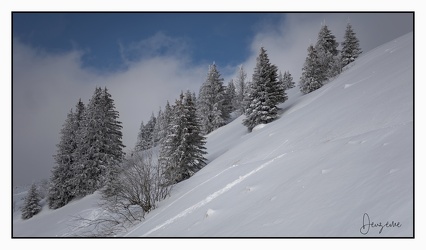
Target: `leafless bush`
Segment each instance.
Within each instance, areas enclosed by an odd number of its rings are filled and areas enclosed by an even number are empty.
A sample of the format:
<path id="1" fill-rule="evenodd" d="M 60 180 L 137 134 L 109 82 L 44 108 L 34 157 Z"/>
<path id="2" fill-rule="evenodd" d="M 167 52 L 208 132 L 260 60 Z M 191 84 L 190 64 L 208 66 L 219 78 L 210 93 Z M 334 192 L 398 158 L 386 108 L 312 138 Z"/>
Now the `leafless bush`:
<path id="1" fill-rule="evenodd" d="M 122 163 L 122 170 L 117 182 L 114 185 L 115 195 L 103 195 L 99 204 L 103 212 L 94 218 L 85 218 L 80 216 L 75 219 L 81 229 L 85 228 L 84 235 L 80 229 L 77 230 L 81 236 L 103 236 L 112 236 L 138 221 L 142 221 L 147 213 L 156 208 L 158 202 L 167 197 L 170 193 L 171 186 L 167 185 L 164 177 L 163 172 L 157 163 L 157 159 L 153 160 L 153 153 L 149 151 L 136 152 Z"/>
<path id="2" fill-rule="evenodd" d="M 141 207 L 145 214 L 156 207 L 157 202 L 167 197 L 170 192 L 170 186 L 166 184 L 162 171 L 157 163 L 158 161 L 153 162 L 152 151 L 142 151 L 140 152 L 136 152 L 128 159 L 123 163 L 123 173 L 119 182 L 116 195 L 116 202 L 125 207 L 133 205 L 137 205 Z"/>

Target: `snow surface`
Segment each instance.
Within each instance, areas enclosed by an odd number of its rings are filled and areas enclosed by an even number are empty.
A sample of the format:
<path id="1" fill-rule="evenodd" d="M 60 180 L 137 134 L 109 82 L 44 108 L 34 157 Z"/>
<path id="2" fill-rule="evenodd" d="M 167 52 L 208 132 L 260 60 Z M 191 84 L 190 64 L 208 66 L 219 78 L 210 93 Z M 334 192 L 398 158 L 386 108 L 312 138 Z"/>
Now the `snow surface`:
<path id="1" fill-rule="evenodd" d="M 146 215 L 145 220 L 117 236 L 122 237 L 412 237 L 414 220 L 413 209 L 413 174 L 414 168 L 413 131 L 413 33 L 409 33 L 361 56 L 335 79 L 318 90 L 302 96 L 296 87 L 289 91 L 289 100 L 281 105 L 280 119 L 269 124 L 257 126 L 250 134 L 242 124 L 243 117 L 239 117 L 229 124 L 209 134 L 207 139 L 208 165 L 189 179 L 176 185 L 173 189 L 170 197 L 160 202 L 158 208 Z M 97 204 L 100 195 L 96 193 L 52 211 L 45 205 L 41 213 L 28 220 L 22 221 L 19 210 L 13 214 L 13 237 L 64 237 L 78 235 L 79 230 L 72 218 L 77 215 L 94 218 L 100 214 Z M 400 227 L 370 227 L 368 233 L 362 227 L 368 217 L 373 223 L 399 223 Z"/>

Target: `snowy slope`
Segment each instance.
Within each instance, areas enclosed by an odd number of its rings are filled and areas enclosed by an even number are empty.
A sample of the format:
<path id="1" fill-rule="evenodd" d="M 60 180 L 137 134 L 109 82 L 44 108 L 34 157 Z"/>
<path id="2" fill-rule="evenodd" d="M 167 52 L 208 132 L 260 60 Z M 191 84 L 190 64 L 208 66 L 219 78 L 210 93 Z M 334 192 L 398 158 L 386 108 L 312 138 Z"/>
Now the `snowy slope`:
<path id="1" fill-rule="evenodd" d="M 229 124 L 211 133 L 208 137 L 207 147 L 209 164 L 190 179 L 176 185 L 170 197 L 160 203 L 158 208 L 147 215 L 144 221 L 118 236 L 131 237 L 320 237 L 394 237 L 413 236 L 413 34 L 410 33 L 362 55 L 354 64 L 335 79 L 320 89 L 302 97 L 296 88 L 291 90 L 289 100 L 282 105 L 282 113 L 280 119 L 270 124 L 257 126 L 251 134 L 241 123 L 244 117 L 239 117 Z M 45 207 L 41 214 L 23 222 L 18 215 L 14 217 L 13 236 L 70 236 L 73 229 L 68 227 L 70 216 L 78 213 L 89 216 L 96 216 L 96 199 L 100 196 L 96 193 L 52 212 Z M 361 228 L 369 219 L 375 223 L 393 223 L 391 227 L 379 227 Z"/>

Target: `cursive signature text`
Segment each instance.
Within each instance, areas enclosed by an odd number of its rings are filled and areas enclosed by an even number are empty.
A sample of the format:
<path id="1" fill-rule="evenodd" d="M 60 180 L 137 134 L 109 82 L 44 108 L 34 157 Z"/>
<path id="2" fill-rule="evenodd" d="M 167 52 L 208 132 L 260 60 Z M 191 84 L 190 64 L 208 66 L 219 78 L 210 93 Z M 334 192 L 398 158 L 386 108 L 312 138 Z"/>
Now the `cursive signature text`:
<path id="1" fill-rule="evenodd" d="M 399 222 L 391 221 L 392 222 L 386 221 L 386 223 L 380 222 L 372 222 L 370 219 L 369 215 L 366 213 L 364 213 L 363 218 L 363 223 L 361 228 L 360 229 L 360 233 L 364 235 L 368 234 L 370 230 L 370 228 L 375 228 L 379 229 L 379 234 L 381 234 L 384 228 L 395 228 L 395 227 L 399 228 L 403 225 Z"/>

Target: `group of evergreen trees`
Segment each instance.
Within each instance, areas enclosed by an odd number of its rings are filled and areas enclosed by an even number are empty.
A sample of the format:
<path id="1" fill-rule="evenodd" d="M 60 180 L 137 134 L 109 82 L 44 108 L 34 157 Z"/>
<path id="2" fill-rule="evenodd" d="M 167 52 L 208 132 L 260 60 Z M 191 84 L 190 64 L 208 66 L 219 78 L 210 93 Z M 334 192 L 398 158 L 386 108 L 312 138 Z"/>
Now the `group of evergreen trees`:
<path id="1" fill-rule="evenodd" d="M 245 114 L 243 124 L 251 131 L 256 125 L 269 123 L 278 118 L 278 105 L 287 100 L 286 90 L 296 86 L 289 71 L 285 71 L 283 75 L 275 65 L 270 62 L 265 49 L 261 47 L 258 55 L 251 82 L 247 82 L 247 75 L 241 65 L 237 77 L 225 85 L 215 63 L 209 66 L 206 78 L 200 88 L 198 98 L 194 92 L 181 93 L 173 105 L 166 103 L 164 111 L 160 109 L 156 117 L 153 113 L 147 123 L 141 123 L 134 152 L 140 154 L 155 147 L 159 148 L 157 179 L 164 178 L 164 185 L 169 186 L 190 177 L 206 165 L 205 135 L 228 123 L 233 111 L 237 115 Z M 70 110 L 60 132 L 61 137 L 57 149 L 47 197 L 49 207 L 55 209 L 65 205 L 74 198 L 88 195 L 101 188 L 105 197 L 110 197 L 117 193 L 118 184 L 124 158 L 122 139 L 121 124 L 118 120 L 119 114 L 107 89 L 97 88 L 86 107 L 80 99 L 74 110 Z M 348 22 L 341 51 L 337 50 L 339 43 L 325 24 L 321 27 L 316 44 L 308 46 L 308 54 L 303 67 L 299 85 L 301 92 L 306 94 L 320 88 L 331 78 L 339 74 L 345 66 L 354 61 L 362 52 L 359 46 L 359 42 L 350 24 Z M 33 184 L 22 209 L 22 218 L 27 219 L 40 211 L 39 197 Z"/>
<path id="2" fill-rule="evenodd" d="M 303 67 L 299 86 L 302 93 L 307 94 L 321 87 L 331 78 L 341 73 L 343 67 L 354 61 L 362 52 L 359 46 L 359 41 L 350 23 L 348 23 L 346 29 L 341 51 L 337 49 L 339 45 L 334 36 L 325 24 L 321 28 L 319 32 L 317 41 L 315 46 L 311 44 L 308 48 L 308 54 Z"/>
<path id="3" fill-rule="evenodd" d="M 201 130 L 202 129 L 201 120 L 197 111 L 196 96 L 188 90 L 185 94 L 183 91 L 173 105 L 166 103 L 164 112 L 160 109 L 156 118 L 153 114 L 145 126 L 142 121 L 134 151 L 139 152 L 149 150 L 154 147 L 159 147 L 159 154 L 158 163 L 166 183 L 170 185 L 177 183 L 190 177 L 196 172 L 206 165 L 205 153 L 205 138 Z"/>
<path id="4" fill-rule="evenodd" d="M 185 94 L 181 93 L 180 98 L 176 100 L 174 105 L 172 107 L 172 114 L 165 137 L 161 145 L 159 160 L 159 163 L 164 172 L 168 184 L 175 184 L 190 177 L 199 170 L 206 165 L 206 160 L 204 156 L 206 153 L 204 145 L 206 144 L 205 138 L 201 133 L 201 127 L 196 110 L 196 103 L 191 92 L 187 91 Z"/>
<path id="5" fill-rule="evenodd" d="M 77 103 L 75 111 L 71 110 L 68 114 L 60 133 L 61 135 L 60 141 L 57 147 L 57 153 L 54 157 L 56 165 L 53 168 L 50 180 L 50 187 L 48 193 L 48 203 L 50 208 L 58 208 L 65 205 L 74 198 L 81 197 L 90 194 L 104 186 L 106 194 L 113 194 L 115 180 L 119 171 L 119 165 L 123 158 L 122 129 L 121 122 L 118 121 L 119 113 L 115 110 L 115 106 L 113 100 L 108 92 L 107 88 L 102 89 L 97 87 L 87 106 L 85 106 L 81 100 Z"/>
<path id="6" fill-rule="evenodd" d="M 158 161 L 168 184 L 173 184 L 189 178 L 196 172 L 206 165 L 205 152 L 205 135 L 226 124 L 230 121 L 231 113 L 235 111 L 241 114 L 245 109 L 244 103 L 248 88 L 245 80 L 246 75 L 242 67 L 240 67 L 239 75 L 236 80 L 236 86 L 232 79 L 226 87 L 215 63 L 213 63 L 209 68 L 206 78 L 200 88 L 198 99 L 194 92 L 182 93 L 172 106 L 167 102 L 164 112 L 160 109 L 156 118 L 153 113 L 146 124 L 142 121 L 138 135 L 134 151 L 137 152 L 148 150 L 158 146 L 160 153 Z"/>

